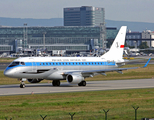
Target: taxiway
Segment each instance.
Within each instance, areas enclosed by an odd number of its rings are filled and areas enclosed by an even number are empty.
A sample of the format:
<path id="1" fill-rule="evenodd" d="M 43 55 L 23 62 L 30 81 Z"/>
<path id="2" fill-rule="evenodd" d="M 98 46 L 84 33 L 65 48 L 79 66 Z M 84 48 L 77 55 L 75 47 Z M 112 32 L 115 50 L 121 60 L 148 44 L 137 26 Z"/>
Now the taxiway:
<path id="1" fill-rule="evenodd" d="M 87 86 L 83 87 L 79 86 L 75 84 L 75 85 L 70 84 L 66 82 L 62 82 L 60 87 L 53 87 L 51 83 L 47 83 L 31 84 L 26 84 L 26 87 L 24 88 L 20 88 L 19 85 L 0 85 L 0 95 L 16 95 L 33 94 L 51 93 L 56 93 L 73 92 L 91 91 L 96 91 L 111 90 L 130 89 L 147 88 L 154 88 L 154 79 L 136 79 L 132 80 L 119 80 L 101 81 L 87 81 Z"/>

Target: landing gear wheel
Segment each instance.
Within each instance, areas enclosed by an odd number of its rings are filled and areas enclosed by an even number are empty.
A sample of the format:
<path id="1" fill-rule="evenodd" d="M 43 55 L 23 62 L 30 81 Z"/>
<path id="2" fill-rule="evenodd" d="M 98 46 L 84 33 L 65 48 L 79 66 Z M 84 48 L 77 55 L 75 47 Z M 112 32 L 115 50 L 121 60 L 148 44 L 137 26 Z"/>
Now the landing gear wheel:
<path id="1" fill-rule="evenodd" d="M 52 85 L 55 86 L 60 86 L 60 81 L 58 80 L 53 80 Z"/>
<path id="2" fill-rule="evenodd" d="M 82 81 L 77 85 L 80 86 L 86 86 L 86 81 Z"/>
<path id="3" fill-rule="evenodd" d="M 86 81 L 82 81 L 82 86 L 86 86 Z"/>
<path id="4" fill-rule="evenodd" d="M 53 81 L 52 84 L 54 86 L 56 86 L 56 81 Z"/>
<path id="5" fill-rule="evenodd" d="M 21 78 L 20 80 L 19 78 L 21 85 L 20 83 L 20 88 L 25 88 L 25 84 L 24 81 L 27 81 L 25 79 Z M 23 79 L 23 80 L 22 81 L 22 79 Z"/>
<path id="6" fill-rule="evenodd" d="M 81 81 L 78 85 L 78 86 L 82 86 Z"/>
<path id="7" fill-rule="evenodd" d="M 59 80 L 55 82 L 58 82 L 56 83 L 58 87 L 59 85 L 60 87 L 60 81 Z"/>
<path id="8" fill-rule="evenodd" d="M 21 83 L 20 86 L 20 88 L 25 88 L 25 84 L 23 83 Z"/>

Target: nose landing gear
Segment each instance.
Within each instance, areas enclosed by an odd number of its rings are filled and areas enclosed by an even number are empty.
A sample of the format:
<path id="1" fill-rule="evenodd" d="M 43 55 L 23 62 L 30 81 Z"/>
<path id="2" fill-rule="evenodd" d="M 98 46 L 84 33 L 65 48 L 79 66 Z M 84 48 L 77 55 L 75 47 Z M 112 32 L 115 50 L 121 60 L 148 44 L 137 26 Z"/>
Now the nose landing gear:
<path id="1" fill-rule="evenodd" d="M 20 88 L 25 88 L 25 84 L 24 81 L 26 81 L 26 78 L 23 78 L 19 79 L 21 83 L 20 86 Z"/>
<path id="2" fill-rule="evenodd" d="M 21 80 L 20 88 L 25 88 L 25 83 L 22 81 Z"/>

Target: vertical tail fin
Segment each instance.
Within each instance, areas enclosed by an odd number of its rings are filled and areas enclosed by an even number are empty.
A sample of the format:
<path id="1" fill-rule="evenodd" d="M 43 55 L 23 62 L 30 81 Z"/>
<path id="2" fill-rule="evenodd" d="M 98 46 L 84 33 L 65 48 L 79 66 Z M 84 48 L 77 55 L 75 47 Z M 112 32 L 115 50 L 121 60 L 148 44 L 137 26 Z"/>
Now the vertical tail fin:
<path id="1" fill-rule="evenodd" d="M 108 52 L 101 56 L 102 59 L 113 60 L 119 60 L 123 58 L 123 53 L 125 41 L 126 32 L 127 26 L 122 26 L 119 31 L 110 49 Z"/>

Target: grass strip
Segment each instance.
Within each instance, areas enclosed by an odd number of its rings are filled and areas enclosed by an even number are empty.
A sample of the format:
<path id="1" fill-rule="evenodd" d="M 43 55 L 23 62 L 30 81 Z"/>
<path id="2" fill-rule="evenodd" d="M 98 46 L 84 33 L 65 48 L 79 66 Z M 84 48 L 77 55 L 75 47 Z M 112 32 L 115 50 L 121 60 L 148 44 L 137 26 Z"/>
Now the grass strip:
<path id="1" fill-rule="evenodd" d="M 0 58 L 0 64 L 2 62 L 6 63 L 10 63 L 14 60 L 18 58 Z"/>
<path id="2" fill-rule="evenodd" d="M 109 108 L 108 116 L 108 120 L 130 120 L 134 119 L 135 113 L 134 108 L 133 110 L 132 105 L 136 107 L 139 106 L 139 108 L 137 112 L 137 115 L 138 119 L 145 118 L 154 118 L 154 95 L 153 97 L 154 92 L 154 88 L 150 88 L 152 89 L 142 89 L 122 90 L 100 91 L 83 92 L 65 93 L 43 94 L 22 95 L 16 96 L 1 96 L 0 99 L 0 120 L 4 120 L 7 116 L 7 118 L 12 118 L 16 120 L 27 120 L 25 119 L 34 120 L 39 120 L 41 119 L 40 115 L 44 116 L 47 115 L 47 116 L 46 120 L 66 120 L 70 119 L 69 113 L 73 114 L 74 113 L 75 113 L 74 118 L 76 120 L 101 120 L 105 118 L 105 114 L 103 110 L 108 110 Z"/>

